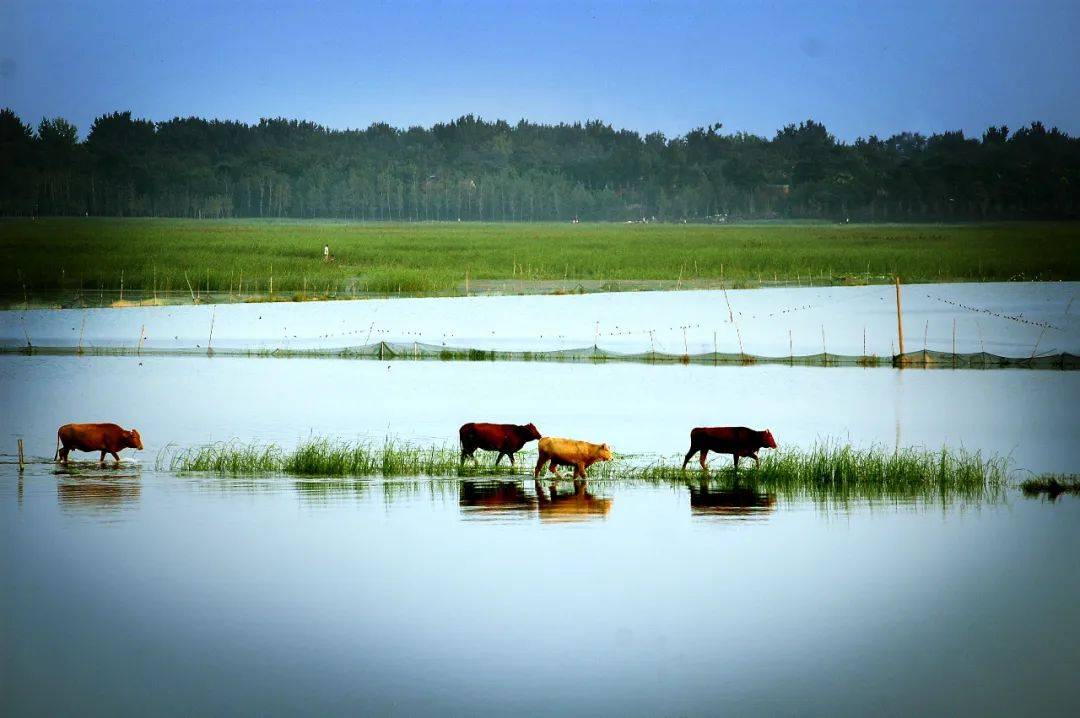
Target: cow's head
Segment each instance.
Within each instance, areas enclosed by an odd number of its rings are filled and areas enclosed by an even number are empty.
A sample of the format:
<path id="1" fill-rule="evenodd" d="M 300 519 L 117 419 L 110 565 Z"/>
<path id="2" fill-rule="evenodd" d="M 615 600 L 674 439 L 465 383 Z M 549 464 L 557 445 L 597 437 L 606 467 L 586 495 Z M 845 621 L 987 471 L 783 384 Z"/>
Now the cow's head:
<path id="1" fill-rule="evenodd" d="M 531 440 L 538 440 L 543 437 L 533 423 L 528 423 L 525 427 L 527 433 Z"/>
<path id="2" fill-rule="evenodd" d="M 124 432 L 124 437 L 129 447 L 140 450 L 144 449 L 139 432 L 134 429 Z"/>
<path id="3" fill-rule="evenodd" d="M 598 459 L 605 461 L 609 461 L 613 459 L 613 454 L 608 444 L 601 444 L 597 454 Z"/>
<path id="4" fill-rule="evenodd" d="M 770 448 L 774 449 L 778 447 L 771 431 L 767 429 L 761 432 L 763 444 L 765 448 Z"/>

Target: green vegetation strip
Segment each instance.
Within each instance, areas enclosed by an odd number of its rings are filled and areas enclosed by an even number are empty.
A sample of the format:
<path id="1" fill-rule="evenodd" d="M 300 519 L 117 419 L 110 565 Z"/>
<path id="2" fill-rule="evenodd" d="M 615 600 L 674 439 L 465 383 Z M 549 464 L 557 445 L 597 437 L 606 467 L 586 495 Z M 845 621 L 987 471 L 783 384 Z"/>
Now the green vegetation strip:
<path id="1" fill-rule="evenodd" d="M 937 491 L 976 493 L 1005 487 L 1010 462 L 1004 457 L 983 458 L 979 453 L 942 449 L 938 451 L 911 448 L 894 451 L 879 447 L 857 449 L 850 446 L 823 443 L 806 450 L 788 449 L 763 452 L 759 467 L 750 462 L 737 475 L 738 481 L 772 490 L 818 490 L 863 495 L 878 492 L 915 496 Z M 169 446 L 158 456 L 157 467 L 179 473 L 206 472 L 228 475 L 285 474 L 299 476 L 340 477 L 413 476 L 454 477 L 531 475 L 535 459 L 529 454 L 519 455 L 517 472 L 505 464 L 496 468 L 489 457 L 485 463 L 460 465 L 458 448 L 449 446 L 424 447 L 391 440 L 381 444 L 312 438 L 289 452 L 273 445 L 224 442 L 184 449 Z M 685 483 L 704 475 L 695 464 L 683 471 L 679 459 L 661 459 L 646 463 L 630 456 L 592 466 L 589 471 L 591 480 L 626 480 L 656 483 Z M 713 459 L 723 467 L 711 474 L 736 478 L 732 469 L 717 456 Z"/>
<path id="2" fill-rule="evenodd" d="M 375 295 L 453 295 L 478 292 L 519 293 L 706 287 L 749 287 L 767 284 L 860 284 L 888 281 L 897 274 L 906 282 L 1065 280 L 1080 279 L 1080 224 L 1059 222 L 953 225 L 756 225 L 486 224 L 464 223 L 417 224 L 68 218 L 0 221 L 0 303 L 9 307 L 39 303 L 68 305 L 328 299 Z M 323 262 L 323 244 L 329 245 L 336 261 Z"/>

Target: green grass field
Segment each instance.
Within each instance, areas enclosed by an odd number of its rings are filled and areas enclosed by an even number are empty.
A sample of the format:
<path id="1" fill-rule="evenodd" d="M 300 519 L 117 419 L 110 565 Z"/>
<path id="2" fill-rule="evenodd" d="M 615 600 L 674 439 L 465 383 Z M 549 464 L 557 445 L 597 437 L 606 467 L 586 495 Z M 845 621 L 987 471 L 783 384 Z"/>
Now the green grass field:
<path id="1" fill-rule="evenodd" d="M 586 224 L 371 224 L 308 222 L 72 218 L 0 221 L 0 285 L 5 305 L 49 301 L 115 302 L 123 288 L 125 300 L 159 299 L 303 299 L 371 294 L 446 295 L 468 291 L 539 292 L 713 286 L 746 287 L 772 283 L 813 284 L 879 282 L 898 274 L 906 282 L 1034 280 L 1073 280 L 1080 277 L 1080 223 L 1026 223 L 971 225 L 735 225 L 731 226 Z M 323 263 L 322 245 L 329 243 L 335 262 Z"/>

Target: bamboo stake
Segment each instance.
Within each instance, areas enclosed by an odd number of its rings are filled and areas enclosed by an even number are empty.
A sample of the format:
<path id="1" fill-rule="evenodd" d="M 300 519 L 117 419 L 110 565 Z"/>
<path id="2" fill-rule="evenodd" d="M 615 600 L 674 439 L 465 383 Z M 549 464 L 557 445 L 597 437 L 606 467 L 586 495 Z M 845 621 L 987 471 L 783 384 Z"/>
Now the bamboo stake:
<path id="1" fill-rule="evenodd" d="M 119 298 L 122 303 L 123 300 L 124 278 L 124 272 L 122 268 L 120 279 L 120 293 Z"/>
<path id="2" fill-rule="evenodd" d="M 207 350 L 207 356 L 213 356 L 213 351 L 211 347 L 212 343 L 212 336 L 216 319 L 216 304 L 213 309 Z"/>
<path id="3" fill-rule="evenodd" d="M 789 365 L 793 365 L 793 344 L 792 331 L 793 330 L 789 329 Z"/>
<path id="4" fill-rule="evenodd" d="M 734 317 L 727 291 L 726 286 L 723 287 L 723 292 L 729 313 L 729 319 L 734 326 L 735 327 L 741 355 L 745 356 L 741 335 L 738 325 Z"/>
<path id="5" fill-rule="evenodd" d="M 899 353 L 899 364 L 902 368 L 904 362 L 903 357 L 905 352 L 904 345 L 904 340 L 902 318 L 902 311 L 901 290 L 900 279 L 897 275 L 895 278 L 896 304 L 898 333 Z"/>
<path id="6" fill-rule="evenodd" d="M 952 326 L 952 362 L 953 368 L 956 368 L 956 319 L 954 316 Z"/>
<path id="7" fill-rule="evenodd" d="M 140 336 L 137 347 L 137 355 L 141 356 L 142 347 L 144 342 L 145 336 L 145 324 L 143 324 L 141 328 Z"/>
<path id="8" fill-rule="evenodd" d="M 1036 342 L 1031 355 L 1029 358 L 1034 359 L 1038 350 L 1039 345 L 1048 325 L 1044 324 L 1042 329 Z"/>
<path id="9" fill-rule="evenodd" d="M 18 459 L 19 471 L 22 472 L 24 468 L 25 461 L 24 452 L 24 443 L 22 438 L 17 439 L 18 455 Z"/>

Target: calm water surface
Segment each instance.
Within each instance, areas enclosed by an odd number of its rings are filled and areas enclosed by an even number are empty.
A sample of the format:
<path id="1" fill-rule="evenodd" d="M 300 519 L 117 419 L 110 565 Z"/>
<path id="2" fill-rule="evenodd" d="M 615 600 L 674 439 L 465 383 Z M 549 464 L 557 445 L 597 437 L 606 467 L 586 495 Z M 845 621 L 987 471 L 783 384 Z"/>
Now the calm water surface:
<path id="1" fill-rule="evenodd" d="M 866 443 L 965 447 L 1012 454 L 1019 465 L 1038 471 L 1076 471 L 1076 380 L 1071 373 L 1013 371 L 971 372 L 758 368 L 399 363 L 329 361 L 4 357 L 0 359 L 0 451 L 10 452 L 21 435 L 32 457 L 51 457 L 58 423 L 111 418 L 141 429 L 147 449 L 116 466 L 0 465 L 0 713 L 23 714 L 441 714 L 843 714 L 1072 714 L 1080 697 L 1080 501 L 1066 496 L 1051 504 L 1013 492 L 980 501 L 818 503 L 697 483 L 656 486 L 615 482 L 552 486 L 531 481 L 247 479 L 171 475 L 153 470 L 161 447 L 234 437 L 292 443 L 310 433 L 450 442 L 459 423 L 472 419 L 534 421 L 546 432 L 609 440 L 621 452 L 681 453 L 689 427 L 703 423 L 770 425 L 782 444 L 805 445 L 821 435 Z"/>

